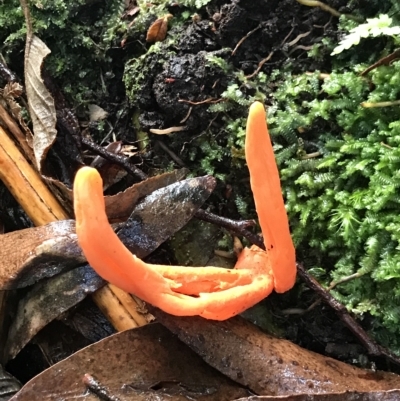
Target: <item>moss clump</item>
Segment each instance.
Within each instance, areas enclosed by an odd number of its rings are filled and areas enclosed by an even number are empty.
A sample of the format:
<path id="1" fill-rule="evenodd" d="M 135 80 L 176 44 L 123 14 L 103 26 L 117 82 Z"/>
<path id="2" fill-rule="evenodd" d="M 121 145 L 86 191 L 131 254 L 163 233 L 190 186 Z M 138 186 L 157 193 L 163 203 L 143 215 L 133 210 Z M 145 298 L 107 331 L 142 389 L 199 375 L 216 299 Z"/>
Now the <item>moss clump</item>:
<path id="1" fill-rule="evenodd" d="M 121 19 L 124 8 L 124 3 L 117 0 L 112 0 L 105 3 L 94 1 L 79 0 L 72 2 L 61 0 L 44 0 L 29 3 L 34 31 L 46 44 L 52 52 L 46 60 L 45 68 L 51 76 L 61 83 L 63 91 L 75 107 L 83 103 L 93 102 L 104 96 L 105 87 L 110 79 L 115 76 L 116 70 L 110 50 L 114 45 L 117 38 L 121 38 L 127 28 L 128 22 Z M 1 52 L 12 69 L 22 76 L 22 61 L 26 30 L 21 8 L 18 0 L 11 0 L 0 4 L 0 34 Z"/>
<path id="2" fill-rule="evenodd" d="M 274 94 L 274 104 L 269 113 L 271 132 L 280 147 L 277 156 L 280 167 L 294 239 L 301 259 L 307 260 L 310 266 L 323 268 L 326 272 L 325 281 L 338 281 L 357 272 L 357 278 L 341 284 L 334 289 L 333 294 L 352 311 L 361 315 L 367 312 L 377 317 L 376 324 L 380 331 L 382 326 L 392 333 L 399 335 L 400 309 L 400 294 L 398 290 L 400 277 L 400 122 L 400 111 L 398 106 L 382 108 L 364 108 L 362 102 L 374 102 L 396 100 L 400 95 L 400 61 L 388 66 L 382 66 L 372 71 L 367 78 L 359 76 L 360 66 L 346 71 L 334 71 L 324 80 L 318 79 L 318 73 L 311 76 L 304 75 L 299 77 L 286 75 L 282 84 Z M 399 344 L 391 336 L 389 345 L 399 352 Z"/>

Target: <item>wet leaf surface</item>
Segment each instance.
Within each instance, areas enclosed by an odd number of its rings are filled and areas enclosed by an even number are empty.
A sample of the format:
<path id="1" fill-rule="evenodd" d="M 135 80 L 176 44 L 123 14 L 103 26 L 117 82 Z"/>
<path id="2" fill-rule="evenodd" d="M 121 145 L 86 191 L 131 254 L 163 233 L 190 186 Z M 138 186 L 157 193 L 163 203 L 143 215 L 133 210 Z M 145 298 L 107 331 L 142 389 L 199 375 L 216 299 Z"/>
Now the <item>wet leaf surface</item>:
<path id="1" fill-rule="evenodd" d="M 124 221 L 129 217 L 133 210 L 139 199 L 157 190 L 182 180 L 189 171 L 185 169 L 180 169 L 153 177 L 132 186 L 128 188 L 124 191 L 112 196 L 107 196 L 105 199 L 107 215 L 108 215 L 110 222 Z"/>
<path id="2" fill-rule="evenodd" d="M 27 383 L 19 393 L 13 397 L 11 401 L 60 400 L 99 400 L 92 394 L 87 392 L 82 380 L 85 374 L 91 375 L 108 389 L 109 393 L 122 401 L 149 400 L 188 400 L 227 401 L 248 395 L 248 391 L 225 377 L 202 361 L 200 357 L 183 344 L 165 328 L 158 324 L 153 324 L 144 327 L 119 333 L 86 348 L 48 369 Z"/>
<path id="3" fill-rule="evenodd" d="M 132 215 L 119 231 L 118 235 L 131 252 L 135 253 L 138 257 L 143 258 L 151 253 L 162 243 L 189 221 L 211 193 L 215 185 L 215 178 L 207 176 L 181 181 L 155 191 L 136 206 Z M 17 312 L 9 333 L 7 347 L 6 345 L 8 359 L 12 359 L 31 339 L 42 328 L 61 314 L 81 301 L 87 296 L 103 286 L 106 282 L 93 271 L 88 264 L 36 284 L 19 303 Z"/>
<path id="4" fill-rule="evenodd" d="M 285 397 L 263 396 L 254 396 L 242 398 L 235 401 L 272 401 L 276 400 L 287 401 L 396 401 L 400 399 L 400 390 L 388 390 L 390 391 L 368 392 L 349 392 L 329 394 L 308 394 L 294 395 Z"/>
<path id="5" fill-rule="evenodd" d="M 195 317 L 178 317 L 167 314 L 153 307 L 149 307 L 150 312 L 155 315 L 161 323 L 168 328 L 212 366 L 232 379 L 245 386 L 258 395 L 279 395 L 333 393 L 348 391 L 378 391 L 400 388 L 400 376 L 385 372 L 364 370 L 306 350 L 286 340 L 275 338 L 264 333 L 254 325 L 239 317 L 233 318 L 223 322 L 211 321 Z"/>
<path id="6" fill-rule="evenodd" d="M 0 290 L 6 290 L 20 288 L 31 285 L 45 278 L 50 277 L 65 270 L 76 266 L 86 261 L 77 243 L 77 238 L 75 232 L 75 221 L 71 220 L 64 220 L 37 227 L 12 232 L 0 236 L 1 247 L 0 248 Z"/>
<path id="7" fill-rule="evenodd" d="M 1 365 L 0 366 L 0 401 L 8 401 L 9 398 L 18 391 L 20 390 L 21 386 L 20 382 L 11 375 L 5 371 Z"/>

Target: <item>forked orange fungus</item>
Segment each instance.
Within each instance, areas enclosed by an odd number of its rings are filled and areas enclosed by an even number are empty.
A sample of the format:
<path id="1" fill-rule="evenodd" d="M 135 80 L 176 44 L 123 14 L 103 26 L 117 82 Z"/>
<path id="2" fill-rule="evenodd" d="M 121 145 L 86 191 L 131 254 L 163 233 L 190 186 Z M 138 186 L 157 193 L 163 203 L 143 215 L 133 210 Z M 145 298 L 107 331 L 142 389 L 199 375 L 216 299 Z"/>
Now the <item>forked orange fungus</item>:
<path id="1" fill-rule="evenodd" d="M 296 275 L 295 252 L 290 234 L 287 216 L 281 191 L 279 175 L 266 123 L 266 114 L 262 104 L 256 101 L 250 108 L 246 132 L 246 158 L 250 173 L 251 184 L 266 250 L 253 246 L 242 251 L 234 268 L 170 266 L 149 264 L 144 262 L 129 251 L 119 239 L 108 222 L 103 195 L 102 179 L 95 168 L 85 167 L 81 168 L 76 175 L 74 183 L 74 206 L 78 241 L 88 262 L 99 275 L 109 282 L 170 314 L 181 316 L 199 315 L 207 319 L 225 320 L 242 312 L 268 296 L 274 288 L 278 292 L 285 292 L 294 286 Z"/>

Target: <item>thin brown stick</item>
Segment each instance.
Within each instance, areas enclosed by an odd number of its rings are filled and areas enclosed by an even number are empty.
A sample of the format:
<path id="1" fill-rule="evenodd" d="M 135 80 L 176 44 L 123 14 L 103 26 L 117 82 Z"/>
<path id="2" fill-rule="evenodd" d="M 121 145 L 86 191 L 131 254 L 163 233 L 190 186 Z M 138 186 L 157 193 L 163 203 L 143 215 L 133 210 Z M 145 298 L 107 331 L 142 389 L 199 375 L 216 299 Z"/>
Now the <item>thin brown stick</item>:
<path id="1" fill-rule="evenodd" d="M 360 77 L 365 75 L 374 69 L 382 65 L 387 65 L 389 64 L 396 59 L 400 57 L 400 49 L 396 49 L 395 51 L 388 55 L 382 58 L 370 66 L 360 73 Z"/>
<path id="2" fill-rule="evenodd" d="M 42 225 L 54 221 L 68 218 L 67 214 L 44 183 L 35 169 L 30 165 L 4 129 L 0 127 L 0 162 L 1 166 L 0 173 L 0 178 L 4 183 L 31 219 L 35 225 Z"/>
<path id="3" fill-rule="evenodd" d="M 274 54 L 274 51 L 271 51 L 267 57 L 260 61 L 256 70 L 251 74 L 246 76 L 247 79 L 251 79 L 258 74 L 258 73 L 266 62 L 267 62 L 271 59 Z"/>
<path id="4" fill-rule="evenodd" d="M 130 174 L 144 181 L 147 177 L 147 175 L 135 166 L 129 162 L 128 158 L 108 151 L 102 147 L 91 141 L 85 138 L 82 138 L 82 143 L 94 153 L 101 156 L 106 159 L 119 165 L 123 168 Z"/>
<path id="5" fill-rule="evenodd" d="M 220 99 L 208 98 L 204 100 L 196 102 L 184 99 L 179 99 L 178 102 L 191 104 L 192 105 L 198 105 L 207 104 L 212 103 L 210 104 L 218 103 L 222 101 L 224 101 L 224 99 Z"/>
<path id="6" fill-rule="evenodd" d="M 345 307 L 339 302 L 306 271 L 301 263 L 297 263 L 298 274 L 307 285 L 310 288 L 318 294 L 322 299 L 326 303 L 335 311 L 344 324 L 348 327 L 364 346 L 369 354 L 375 356 L 383 356 L 400 366 L 400 358 L 390 351 L 381 346 L 375 342 L 349 313 Z"/>
<path id="7" fill-rule="evenodd" d="M 241 38 L 235 47 L 231 54 L 233 56 L 244 41 L 250 36 L 262 27 L 261 23 L 260 25 L 259 25 L 255 28 L 247 33 L 244 37 Z"/>
<path id="8" fill-rule="evenodd" d="M 21 130 L 19 126 L 15 120 L 11 117 L 4 107 L 0 104 L 0 119 L 5 125 L 10 132 L 17 141 L 22 150 L 28 159 L 29 159 L 33 166 L 36 166 L 36 162 L 34 154 L 32 149 L 29 145 L 25 134 Z"/>

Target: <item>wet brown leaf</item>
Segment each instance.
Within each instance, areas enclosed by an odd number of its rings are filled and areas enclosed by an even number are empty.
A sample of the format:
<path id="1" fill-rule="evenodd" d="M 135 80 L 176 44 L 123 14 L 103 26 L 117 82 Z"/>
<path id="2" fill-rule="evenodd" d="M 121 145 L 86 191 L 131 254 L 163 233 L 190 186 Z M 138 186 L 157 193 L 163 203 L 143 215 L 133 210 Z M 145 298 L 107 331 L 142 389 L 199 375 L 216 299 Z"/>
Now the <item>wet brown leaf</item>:
<path id="1" fill-rule="evenodd" d="M 44 59 L 51 52 L 42 40 L 33 35 L 28 51 L 25 55 L 25 80 L 26 92 L 28 100 L 30 116 L 32 120 L 34 136 L 33 140 L 33 144 L 36 161 L 39 170 L 48 151 L 54 142 L 57 134 L 56 127 L 56 112 L 53 98 L 47 89 L 41 77 L 41 69 Z"/>
<path id="2" fill-rule="evenodd" d="M 0 401 L 8 401 L 11 396 L 16 393 L 18 392 L 21 387 L 21 386 L 20 382 L 4 370 L 2 366 L 0 364 Z"/>
<path id="3" fill-rule="evenodd" d="M 390 391 L 368 392 L 349 392 L 326 394 L 308 394 L 294 395 L 285 397 L 277 396 L 279 397 L 271 396 L 252 396 L 239 399 L 235 401 L 308 401 L 398 401 L 400 398 L 400 390 L 388 390 Z"/>
<path id="4" fill-rule="evenodd" d="M 165 187 L 181 180 L 187 175 L 188 169 L 180 169 L 152 177 L 128 188 L 124 191 L 112 196 L 107 196 L 105 199 L 107 214 L 110 222 L 125 221 L 130 215 L 134 207 L 137 203 L 139 199 L 161 188 Z"/>
<path id="5" fill-rule="evenodd" d="M 379 391 L 400 388 L 400 376 L 385 372 L 375 372 L 354 367 L 338 361 L 303 349 L 289 341 L 272 337 L 264 333 L 254 325 L 239 317 L 233 318 L 223 322 L 211 321 L 195 317 L 176 317 L 165 313 L 153 307 L 149 307 L 150 312 L 156 316 L 161 322 L 202 357 L 209 364 L 232 379 L 245 386 L 258 395 L 285 395 L 302 394 L 333 393 L 348 391 Z"/>
<path id="6" fill-rule="evenodd" d="M 44 278 L 53 276 L 58 273 L 65 270 L 76 266 L 85 261 L 82 253 L 77 243 L 77 238 L 75 232 L 75 221 L 71 220 L 64 220 L 51 223 L 44 226 L 30 228 L 0 235 L 0 290 L 6 290 L 24 287 L 32 284 Z"/>
<path id="7" fill-rule="evenodd" d="M 18 304 L 16 315 L 9 330 L 8 339 L 5 349 L 5 354 L 6 360 L 14 358 L 23 347 L 44 327 L 64 312 L 77 304 L 107 283 L 92 270 L 89 265 L 83 266 L 41 282 L 35 285 Z"/>
<path id="8" fill-rule="evenodd" d="M 168 22 L 173 16 L 174 15 L 168 14 L 164 16 L 157 19 L 149 28 L 147 32 L 146 40 L 147 42 L 152 43 L 164 40 L 166 36 L 168 28 Z"/>
<path id="9" fill-rule="evenodd" d="M 103 385 L 107 387 L 110 393 L 122 401 L 153 400 L 185 401 L 189 400 L 226 401 L 245 396 L 249 393 L 239 385 L 234 383 L 206 364 L 192 351 L 178 340 L 167 330 L 159 324 L 152 324 L 141 328 L 125 331 L 107 338 L 80 351 L 37 376 L 21 389 L 10 401 L 61 400 L 98 400 L 95 396 L 87 391 L 82 381 L 84 374 L 90 374 Z"/>

